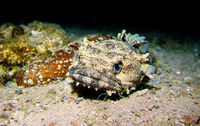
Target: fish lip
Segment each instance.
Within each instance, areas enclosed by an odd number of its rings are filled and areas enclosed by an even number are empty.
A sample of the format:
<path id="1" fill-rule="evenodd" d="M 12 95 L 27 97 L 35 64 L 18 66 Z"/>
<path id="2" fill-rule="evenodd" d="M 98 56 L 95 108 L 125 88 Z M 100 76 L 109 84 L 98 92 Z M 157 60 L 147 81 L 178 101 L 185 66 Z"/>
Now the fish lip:
<path id="1" fill-rule="evenodd" d="M 118 80 L 115 76 L 106 74 L 105 75 L 96 71 L 92 70 L 84 69 L 72 69 L 68 71 L 70 72 L 69 76 L 73 78 L 77 81 L 81 82 L 90 87 L 96 88 L 104 90 L 110 90 L 120 92 L 122 89 L 122 85 L 119 79 Z"/>

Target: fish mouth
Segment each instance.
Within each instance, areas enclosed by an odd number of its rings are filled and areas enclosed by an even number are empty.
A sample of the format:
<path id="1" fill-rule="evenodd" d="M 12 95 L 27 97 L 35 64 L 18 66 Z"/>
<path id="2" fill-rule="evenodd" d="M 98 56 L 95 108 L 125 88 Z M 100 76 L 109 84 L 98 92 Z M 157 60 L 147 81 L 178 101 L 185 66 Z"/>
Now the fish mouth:
<path id="1" fill-rule="evenodd" d="M 110 90 L 116 92 L 120 92 L 122 89 L 122 85 L 119 79 L 118 79 L 111 73 L 100 73 L 96 71 L 92 70 L 84 69 L 72 69 L 74 70 L 70 70 L 69 73 L 70 73 L 69 76 L 76 80 L 76 81 L 81 82 L 83 86 L 88 86 L 89 88 L 91 87 L 97 89 L 106 90 Z"/>

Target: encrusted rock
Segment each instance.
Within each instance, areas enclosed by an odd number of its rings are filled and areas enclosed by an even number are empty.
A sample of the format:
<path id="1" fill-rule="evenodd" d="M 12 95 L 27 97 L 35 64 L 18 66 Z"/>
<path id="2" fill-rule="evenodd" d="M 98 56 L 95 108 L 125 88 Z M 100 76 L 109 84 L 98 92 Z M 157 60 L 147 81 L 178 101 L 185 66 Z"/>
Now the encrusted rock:
<path id="1" fill-rule="evenodd" d="M 63 46 L 68 43 L 69 39 L 66 33 L 60 26 L 56 24 L 44 23 L 35 21 L 35 22 L 28 24 L 27 26 L 23 25 L 16 26 L 12 24 L 5 24 L 0 27 L 0 66 L 2 66 L 4 71 L 0 71 L 1 75 L 5 77 L 1 78 L 0 79 L 0 85 L 6 85 L 4 84 L 12 78 L 14 77 L 10 77 L 7 73 L 14 69 L 14 67 L 18 67 L 19 68 L 32 62 L 38 60 L 43 60 L 45 57 L 50 55 Z M 17 71 L 15 71 L 14 74 L 15 76 Z M 5 74 L 1 74 L 4 73 L 5 71 Z"/>

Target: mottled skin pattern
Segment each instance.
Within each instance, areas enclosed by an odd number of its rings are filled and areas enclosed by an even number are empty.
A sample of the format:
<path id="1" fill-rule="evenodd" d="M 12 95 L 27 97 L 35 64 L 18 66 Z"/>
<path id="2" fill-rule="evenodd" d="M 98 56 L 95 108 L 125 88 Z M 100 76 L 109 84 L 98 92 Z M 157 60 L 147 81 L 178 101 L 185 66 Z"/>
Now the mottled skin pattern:
<path id="1" fill-rule="evenodd" d="M 62 50 L 59 50 L 53 55 L 45 61 L 37 61 L 28 65 L 28 66 L 23 67 L 19 72 L 17 76 L 17 81 L 18 85 L 22 85 L 23 86 L 28 87 L 36 85 L 40 85 L 47 84 L 51 82 L 54 82 L 58 80 L 62 80 L 66 78 L 66 74 L 68 71 L 69 65 L 72 63 L 68 60 L 70 60 L 74 54 L 73 53 L 73 52 L 74 51 L 61 49 Z"/>
<path id="2" fill-rule="evenodd" d="M 23 86 L 27 87 L 36 85 L 40 85 L 52 83 L 67 78 L 66 81 L 71 78 L 76 85 L 80 84 L 89 88 L 92 88 L 104 90 L 110 95 L 113 93 L 122 93 L 126 92 L 127 94 L 137 86 L 140 82 L 147 71 L 149 66 L 147 62 L 148 62 L 149 53 L 142 54 L 136 47 L 135 49 L 133 45 L 142 43 L 147 42 L 143 39 L 146 37 L 139 37 L 139 35 L 133 35 L 129 34 L 125 34 L 125 30 L 118 34 L 118 38 L 114 38 L 110 36 L 106 35 L 89 35 L 78 41 L 72 43 L 65 48 L 58 51 L 53 55 L 45 61 L 35 62 L 24 67 L 20 70 L 17 76 L 17 84 Z M 130 37 L 126 38 L 126 35 Z"/>
<path id="3" fill-rule="evenodd" d="M 85 39 L 80 44 L 79 50 L 76 55 L 72 60 L 72 64 L 69 69 L 69 76 L 77 81 L 82 82 L 83 85 L 94 88 L 114 92 L 121 92 L 119 93 L 127 92 L 127 93 L 138 85 L 141 80 L 142 76 L 144 75 L 148 68 L 148 64 L 144 64 L 149 60 L 147 58 L 148 54 L 143 55 L 135 53 L 131 48 L 129 44 L 125 42 L 119 41 L 115 39 L 101 41 L 95 42 L 87 41 L 89 40 Z"/>

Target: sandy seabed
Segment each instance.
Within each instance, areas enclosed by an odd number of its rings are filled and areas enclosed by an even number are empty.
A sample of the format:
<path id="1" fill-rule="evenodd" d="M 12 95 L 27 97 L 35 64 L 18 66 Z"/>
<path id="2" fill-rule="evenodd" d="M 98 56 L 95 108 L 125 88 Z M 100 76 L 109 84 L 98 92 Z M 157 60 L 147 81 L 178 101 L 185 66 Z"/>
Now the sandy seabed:
<path id="1" fill-rule="evenodd" d="M 200 58 L 166 49 L 152 43 L 150 43 L 150 52 L 155 59 L 154 64 L 158 68 L 156 72 L 146 84 L 159 86 L 160 88 L 147 87 L 131 92 L 128 96 L 120 97 L 115 95 L 111 97 L 107 97 L 103 94 L 92 89 L 82 89 L 85 91 L 75 91 L 64 81 L 54 84 L 45 85 L 40 87 L 37 86 L 28 88 L 21 88 L 16 85 L 16 83 L 11 83 L 7 86 L 0 89 L 0 125 L 7 125 L 38 126 L 42 125 L 49 126 L 74 125 L 72 126 L 91 125 L 105 125 L 114 126 L 121 125 L 119 126 L 142 125 L 200 125 Z M 76 35 L 76 28 L 73 32 L 72 36 Z"/>

